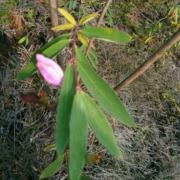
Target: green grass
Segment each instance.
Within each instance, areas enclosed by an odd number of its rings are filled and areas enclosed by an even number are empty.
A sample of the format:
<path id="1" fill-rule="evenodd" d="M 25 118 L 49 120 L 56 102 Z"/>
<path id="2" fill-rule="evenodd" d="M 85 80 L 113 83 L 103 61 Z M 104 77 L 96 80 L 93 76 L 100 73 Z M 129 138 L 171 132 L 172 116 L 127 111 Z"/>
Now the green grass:
<path id="1" fill-rule="evenodd" d="M 15 0 L 4 0 L 6 1 L 1 1 L 0 4 L 0 25 L 7 25 L 9 22 L 10 21 L 9 16 L 9 12 L 17 7 L 17 1 Z"/>

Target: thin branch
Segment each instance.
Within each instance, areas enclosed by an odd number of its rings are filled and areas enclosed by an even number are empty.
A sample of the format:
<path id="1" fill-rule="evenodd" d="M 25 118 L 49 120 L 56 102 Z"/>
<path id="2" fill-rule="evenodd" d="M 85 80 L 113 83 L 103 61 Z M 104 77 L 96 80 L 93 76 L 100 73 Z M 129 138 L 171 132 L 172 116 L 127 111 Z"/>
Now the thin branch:
<path id="1" fill-rule="evenodd" d="M 112 2 L 112 0 L 108 0 L 106 5 L 103 10 L 97 24 L 97 27 L 100 26 L 107 11 Z M 89 43 L 86 50 L 86 56 L 89 52 L 91 47 L 92 47 L 94 40 L 94 38 L 92 38 L 89 42 Z"/>
<path id="2" fill-rule="evenodd" d="M 51 21 L 52 27 L 59 25 L 58 24 L 57 8 L 57 1 L 55 0 L 50 0 L 50 7 L 51 17 Z"/>
<path id="3" fill-rule="evenodd" d="M 150 66 L 159 60 L 160 60 L 160 59 L 166 51 L 168 51 L 173 45 L 179 41 L 180 41 L 180 29 L 170 38 L 172 39 L 170 39 L 162 46 L 147 60 L 137 69 L 130 75 L 124 80 L 113 88 L 117 91 L 125 88 L 136 79 L 141 75 L 148 69 L 149 69 Z"/>
<path id="4" fill-rule="evenodd" d="M 112 0 L 108 0 L 107 3 L 102 12 L 98 22 L 97 25 L 98 26 L 100 26 L 101 25 L 105 15 L 108 9 L 112 2 Z"/>

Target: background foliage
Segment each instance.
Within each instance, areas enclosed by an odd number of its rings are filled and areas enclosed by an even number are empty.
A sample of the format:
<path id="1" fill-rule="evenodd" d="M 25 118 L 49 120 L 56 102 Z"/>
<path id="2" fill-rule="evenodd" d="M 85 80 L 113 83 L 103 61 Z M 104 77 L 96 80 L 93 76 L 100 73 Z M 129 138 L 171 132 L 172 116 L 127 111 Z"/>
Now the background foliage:
<path id="1" fill-rule="evenodd" d="M 180 154 L 179 149 L 180 125 L 178 120 L 180 116 L 179 105 L 179 81 L 180 73 L 179 69 L 180 65 L 178 60 L 180 56 L 179 51 L 179 45 L 176 45 L 171 52 L 165 54 L 164 58 L 135 82 L 125 91 L 119 93 L 121 98 L 137 121 L 138 130 L 130 130 L 117 124 L 113 119 L 110 119 L 115 131 L 118 142 L 126 153 L 124 161 L 118 161 L 109 156 L 97 142 L 92 133 L 88 134 L 90 142 L 89 151 L 100 152 L 102 159 L 99 165 L 85 167 L 85 174 L 91 175 L 93 179 L 133 179 L 166 179 L 179 179 Z M 0 94 L 0 147 L 1 151 L 0 158 L 0 174 L 3 179 L 38 179 L 39 174 L 54 158 L 54 152 L 47 153 L 43 151 L 44 147 L 51 143 L 54 138 L 54 127 L 55 119 L 53 113 L 37 105 L 30 106 L 23 105 L 18 93 L 24 90 L 38 92 L 42 87 L 39 83 L 39 79 L 36 75 L 32 80 L 28 79 L 22 83 L 17 83 L 14 79 L 15 75 L 20 68 L 26 63 L 33 51 L 46 42 L 51 37 L 48 4 L 44 1 L 36 0 L 30 1 L 20 0 L 10 7 L 3 0 L 3 8 L 14 11 L 23 18 L 21 25 L 24 27 L 22 31 L 16 27 L 13 20 L 4 13 L 3 18 L 0 18 L 1 30 L 7 33 L 11 40 L 15 39 L 19 40 L 24 35 L 28 35 L 30 40 L 28 46 L 17 45 L 12 41 L 11 50 L 9 46 L 4 49 L 9 50 L 6 54 L 3 48 L 0 45 L 2 54 L 0 57 L 0 81 L 1 85 Z M 98 46 L 98 55 L 100 60 L 98 63 L 98 71 L 112 86 L 122 80 L 136 68 L 169 37 L 174 33 L 179 26 L 179 14 L 175 11 L 179 6 L 177 1 L 158 0 L 158 1 L 149 0 L 145 2 L 143 0 L 133 1 L 135 0 L 121 1 L 116 0 L 107 13 L 104 23 L 110 27 L 117 27 L 128 32 L 133 35 L 133 41 L 127 46 L 122 46 L 96 42 Z M 105 1 L 92 1 L 84 1 L 81 13 L 83 14 L 100 10 Z M 75 15 L 76 4 L 72 1 L 59 1 L 59 5 L 64 5 L 71 10 Z M 54 100 L 58 95 L 53 89 L 49 89 L 44 83 L 43 87 L 47 92 L 50 96 L 50 100 Z M 62 168 L 61 172 L 51 179 L 66 178 L 66 169 Z M 60 61 L 67 59 L 62 53 Z M 7 43 L 7 38 L 1 38 Z"/>

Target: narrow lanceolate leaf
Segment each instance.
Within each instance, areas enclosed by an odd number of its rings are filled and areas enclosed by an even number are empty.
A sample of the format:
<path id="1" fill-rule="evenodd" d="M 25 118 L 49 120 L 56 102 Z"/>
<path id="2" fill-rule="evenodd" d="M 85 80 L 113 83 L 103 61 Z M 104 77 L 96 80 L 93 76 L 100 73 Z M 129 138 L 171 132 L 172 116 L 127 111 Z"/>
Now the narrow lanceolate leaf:
<path id="1" fill-rule="evenodd" d="M 52 58 L 58 55 L 61 51 L 63 49 L 69 44 L 70 40 L 61 40 L 55 43 L 51 46 L 43 51 L 42 54 L 47 57 Z"/>
<path id="2" fill-rule="evenodd" d="M 110 41 L 110 42 L 126 44 L 127 43 L 131 40 L 131 36 L 128 33 L 116 30 L 116 29 L 107 28 L 103 27 L 97 27 L 87 26 L 80 31 L 85 35 L 90 38 L 95 38 L 106 41 Z"/>
<path id="3" fill-rule="evenodd" d="M 99 163 L 102 158 L 102 156 L 100 154 L 96 153 L 87 153 L 86 156 L 86 164 L 90 165 L 94 165 Z"/>
<path id="4" fill-rule="evenodd" d="M 74 73 L 73 69 L 72 64 L 69 64 L 66 69 L 63 82 L 62 88 L 58 105 L 57 109 L 56 122 L 56 147 L 58 155 L 61 155 L 64 151 L 68 143 L 69 139 L 69 126 L 71 111 L 73 100 L 75 93 L 75 82 Z"/>
<path id="5" fill-rule="evenodd" d="M 62 155 L 60 156 L 50 164 L 49 165 L 48 167 L 44 169 L 40 176 L 40 179 L 42 179 L 50 177 L 57 173 L 60 169 L 64 159 L 64 155 Z"/>
<path id="6" fill-rule="evenodd" d="M 49 145 L 42 150 L 45 152 L 50 152 L 56 150 L 56 144 L 51 144 Z"/>
<path id="7" fill-rule="evenodd" d="M 94 69 L 97 69 L 97 66 L 98 64 L 96 52 L 94 48 L 91 48 L 87 56 L 91 65 L 92 65 Z M 86 51 L 86 47 L 82 46 L 81 45 L 81 50 L 85 52 Z"/>
<path id="8" fill-rule="evenodd" d="M 28 35 L 26 35 L 22 37 L 18 42 L 18 44 L 21 44 L 27 41 L 28 37 Z"/>
<path id="9" fill-rule="evenodd" d="M 92 47 L 89 52 L 88 57 L 91 63 L 94 68 L 94 69 L 98 69 L 97 68 L 98 63 L 97 58 L 96 52 Z"/>
<path id="10" fill-rule="evenodd" d="M 98 16 L 98 14 L 96 13 L 92 13 L 94 14 L 90 14 L 81 18 L 80 21 L 80 25 L 82 25 L 90 21 Z"/>
<path id="11" fill-rule="evenodd" d="M 64 34 L 66 35 L 57 36 L 59 37 L 55 38 L 40 48 L 37 52 L 38 53 L 40 53 L 49 58 L 52 58 L 56 56 L 68 45 L 70 41 L 69 39 L 70 35 L 68 34 Z M 32 55 L 31 61 L 17 74 L 16 79 L 17 80 L 22 80 L 31 76 L 36 70 L 36 64 L 35 55 L 36 54 Z"/>
<path id="12" fill-rule="evenodd" d="M 32 75 L 36 70 L 36 68 L 35 61 L 33 61 L 29 62 L 18 74 L 17 73 L 16 80 L 22 80 Z M 35 58 L 34 56 L 33 58 Z"/>
<path id="13" fill-rule="evenodd" d="M 86 47 L 88 46 L 89 40 L 88 38 L 81 33 L 78 33 L 78 38 L 81 43 Z"/>
<path id="14" fill-rule="evenodd" d="M 96 136 L 100 142 L 110 153 L 118 158 L 122 158 L 122 150 L 121 152 L 117 144 L 114 136 L 113 131 L 109 123 L 104 114 L 98 105 L 94 102 L 90 96 L 82 92 L 81 93 L 81 98 L 83 99 L 84 107 L 85 107 L 84 109 L 86 112 L 86 118 L 88 123 L 94 132 L 95 132 Z"/>
<path id="15" fill-rule="evenodd" d="M 67 24 L 59 25 L 52 28 L 50 29 L 56 32 L 62 30 L 68 30 L 72 29 L 74 25 L 70 23 Z"/>
<path id="16" fill-rule="evenodd" d="M 70 179 L 73 180 L 79 180 L 80 178 L 81 172 L 83 168 L 85 163 L 86 151 L 87 142 L 88 136 L 88 127 L 86 119 L 86 114 L 85 116 L 86 111 L 84 108 L 84 104 L 82 101 L 81 94 L 78 92 L 75 96 L 72 109 L 70 124 L 70 152 L 69 171 Z"/>
<path id="17" fill-rule="evenodd" d="M 59 13 L 63 15 L 71 24 L 76 25 L 76 22 L 74 18 L 69 12 L 62 8 L 58 8 Z"/>
<path id="18" fill-rule="evenodd" d="M 38 52 L 42 52 L 46 49 L 50 47 L 55 43 L 61 40 L 68 40 L 70 38 L 70 34 L 69 33 L 65 33 L 67 34 L 60 35 L 50 41 L 43 46 L 38 50 Z"/>
<path id="19" fill-rule="evenodd" d="M 87 87 L 90 92 L 96 99 L 102 107 L 114 117 L 116 118 L 122 123 L 130 127 L 134 127 L 135 125 L 135 123 L 133 119 L 129 114 L 125 107 L 124 107 L 122 103 L 118 98 L 112 88 L 110 88 L 106 82 L 99 77 L 99 76 L 88 63 L 86 57 L 79 48 L 76 48 L 76 53 L 78 61 L 77 65 L 78 71 L 83 82 Z"/>

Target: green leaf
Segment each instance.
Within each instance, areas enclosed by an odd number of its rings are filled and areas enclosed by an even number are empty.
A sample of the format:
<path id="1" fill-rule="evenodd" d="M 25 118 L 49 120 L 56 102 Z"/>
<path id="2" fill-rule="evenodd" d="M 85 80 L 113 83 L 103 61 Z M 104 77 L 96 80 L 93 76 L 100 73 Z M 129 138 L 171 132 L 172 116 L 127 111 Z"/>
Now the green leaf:
<path id="1" fill-rule="evenodd" d="M 90 62 L 95 70 L 96 69 L 97 69 L 98 62 L 97 59 L 96 51 L 92 48 L 91 47 L 89 54 L 88 53 L 88 57 L 90 61 Z"/>
<path id="2" fill-rule="evenodd" d="M 52 58 L 58 55 L 61 51 L 63 49 L 69 44 L 70 40 L 61 40 L 55 43 L 54 44 L 43 51 L 42 54 L 47 57 Z"/>
<path id="3" fill-rule="evenodd" d="M 26 35 L 22 37 L 18 42 L 18 44 L 23 44 L 25 41 L 25 45 L 28 45 L 29 40 L 28 39 L 28 35 Z"/>
<path id="4" fill-rule="evenodd" d="M 52 28 L 50 29 L 56 32 L 62 30 L 69 30 L 73 28 L 75 26 L 73 24 L 67 23 L 68 24 L 59 25 Z"/>
<path id="5" fill-rule="evenodd" d="M 73 100 L 75 93 L 75 80 L 74 73 L 73 69 L 72 64 L 69 64 L 66 69 L 63 82 L 62 88 L 58 105 L 57 109 L 56 122 L 56 147 L 58 155 L 61 155 L 64 151 L 68 143 L 69 139 L 69 126 L 71 111 Z"/>
<path id="6" fill-rule="evenodd" d="M 74 18 L 69 12 L 62 8 L 58 8 L 59 13 L 63 15 L 71 24 L 76 25 L 76 22 Z"/>
<path id="7" fill-rule="evenodd" d="M 81 18 L 79 24 L 82 25 L 83 25 L 90 21 L 98 16 L 98 14 L 96 13 L 92 13 L 94 14 L 90 14 Z"/>
<path id="8" fill-rule="evenodd" d="M 52 176 L 60 170 L 62 164 L 64 159 L 64 155 L 59 156 L 55 161 L 54 161 L 50 164 L 49 164 L 47 168 L 44 169 L 40 176 L 40 179 L 47 178 Z"/>
<path id="9" fill-rule="evenodd" d="M 35 72 L 36 68 L 35 62 L 33 61 L 29 62 L 18 74 L 17 73 L 16 80 L 22 80 L 30 76 Z"/>
<path id="10" fill-rule="evenodd" d="M 43 149 L 44 152 L 48 152 L 56 150 L 56 144 L 51 144 L 47 146 Z"/>
<path id="11" fill-rule="evenodd" d="M 79 48 L 76 48 L 76 53 L 78 61 L 77 65 L 78 71 L 83 82 L 87 87 L 90 92 L 96 99 L 102 107 L 114 117 L 116 118 L 122 123 L 130 127 L 134 127 L 135 125 L 135 123 L 133 119 L 129 114 L 125 107 L 124 107 L 122 103 L 118 98 L 112 88 L 108 86 L 108 84 L 102 79 L 100 77 L 91 67 L 88 63 L 86 57 Z"/>
<path id="12" fill-rule="evenodd" d="M 127 43 L 131 40 L 131 36 L 129 34 L 125 32 L 119 31 L 118 30 L 104 27 L 97 27 L 87 26 L 80 31 L 81 32 L 85 35 L 90 38 L 95 38 L 106 41 L 110 41 L 110 42 L 126 44 Z"/>
<path id="13" fill-rule="evenodd" d="M 91 48 L 87 56 L 88 56 L 89 61 L 91 65 L 92 65 L 94 69 L 97 69 L 97 66 L 98 64 L 96 52 L 94 48 Z M 86 51 L 86 47 L 85 46 L 81 46 L 80 49 L 85 52 Z"/>
<path id="14" fill-rule="evenodd" d="M 84 108 L 84 104 L 82 101 L 81 94 L 78 92 L 75 96 L 72 109 L 70 124 L 70 152 L 69 171 L 70 179 L 73 180 L 79 180 L 81 173 L 85 163 L 86 150 L 88 135 L 88 127 L 85 114 L 86 112 Z"/>
<path id="15" fill-rule="evenodd" d="M 81 43 L 86 47 L 88 46 L 89 40 L 88 38 L 81 33 L 78 33 L 78 38 Z"/>
<path id="16" fill-rule="evenodd" d="M 68 40 L 70 38 L 70 34 L 69 33 L 65 33 L 67 34 L 60 35 L 50 41 L 41 47 L 38 51 L 38 52 L 42 52 L 53 45 L 55 43 L 56 43 L 61 40 Z"/>
<path id="17" fill-rule="evenodd" d="M 93 101 L 91 97 L 83 92 L 81 92 L 81 98 L 83 99 L 84 107 L 84 111 L 86 111 L 86 118 L 88 123 L 94 132 L 95 132 L 96 136 L 100 142 L 110 153 L 118 158 L 122 158 L 123 157 L 122 152 L 119 148 L 117 144 L 114 136 L 113 131 L 109 123 L 104 114 L 97 104 Z"/>
<path id="18" fill-rule="evenodd" d="M 36 53 L 40 53 L 49 58 L 52 58 L 58 55 L 61 51 L 62 50 L 69 44 L 70 40 L 66 38 L 69 38 L 69 34 L 65 34 L 60 36 L 59 36 L 56 38 L 55 38 L 46 44 L 41 48 L 34 54 L 33 54 L 30 62 L 17 74 L 16 79 L 17 80 L 22 80 L 31 76 L 36 70 L 36 64 L 35 55 Z"/>

